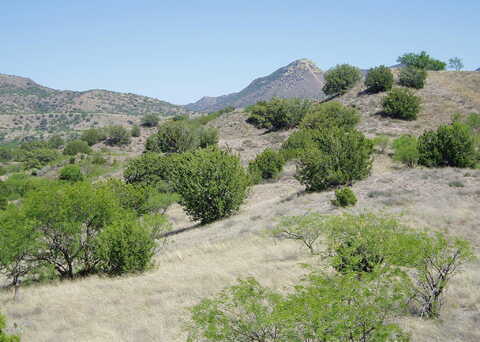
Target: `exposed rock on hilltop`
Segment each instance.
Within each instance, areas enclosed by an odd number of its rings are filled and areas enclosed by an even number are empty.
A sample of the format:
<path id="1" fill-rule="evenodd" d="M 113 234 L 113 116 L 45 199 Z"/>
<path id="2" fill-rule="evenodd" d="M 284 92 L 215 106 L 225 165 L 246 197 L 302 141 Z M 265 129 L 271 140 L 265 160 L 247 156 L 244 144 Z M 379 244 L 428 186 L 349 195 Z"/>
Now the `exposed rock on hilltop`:
<path id="1" fill-rule="evenodd" d="M 68 90 L 62 91 L 49 88 L 38 84 L 30 79 L 16 76 L 0 74 L 0 113 L 7 113 L 11 114 L 20 113 L 63 113 L 82 112 L 128 114 L 137 115 L 151 112 L 156 113 L 173 114 L 180 113 L 185 111 L 182 107 L 173 105 L 167 102 L 153 98 L 127 93 L 121 93 L 104 90 L 90 90 L 81 92 Z"/>
<path id="2" fill-rule="evenodd" d="M 239 108 L 250 105 L 262 100 L 268 100 L 274 97 L 291 98 L 295 97 L 304 98 L 323 99 L 325 95 L 322 90 L 324 83 L 324 76 L 322 71 L 312 62 L 306 59 L 299 59 L 265 77 L 257 78 L 244 89 L 239 92 L 217 97 L 205 97 L 194 103 L 184 106 L 189 110 L 206 112 L 218 110 L 228 106 L 233 106 Z"/>

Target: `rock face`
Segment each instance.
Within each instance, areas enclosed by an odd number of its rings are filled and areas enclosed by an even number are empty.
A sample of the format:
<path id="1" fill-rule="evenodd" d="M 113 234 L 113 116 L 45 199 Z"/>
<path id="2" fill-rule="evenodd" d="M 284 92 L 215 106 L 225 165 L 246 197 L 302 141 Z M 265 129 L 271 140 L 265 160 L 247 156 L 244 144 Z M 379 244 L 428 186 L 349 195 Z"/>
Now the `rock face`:
<path id="1" fill-rule="evenodd" d="M 244 89 L 239 92 L 217 97 L 204 97 L 194 103 L 184 106 L 189 110 L 203 112 L 209 112 L 218 110 L 228 106 L 233 106 L 237 108 L 242 108 L 262 100 L 268 100 L 273 97 L 290 98 L 296 97 L 301 98 L 323 99 L 325 95 L 322 90 L 324 83 L 324 74 L 314 63 L 306 59 L 299 59 L 265 77 L 257 78 Z"/>
<path id="2" fill-rule="evenodd" d="M 0 113 L 6 113 L 10 114 L 21 113 L 70 113 L 74 112 L 107 113 L 140 115 L 146 113 L 162 113 L 168 115 L 186 112 L 184 108 L 153 98 L 127 93 L 121 93 L 104 90 L 90 90 L 82 92 L 72 91 L 67 90 L 63 91 L 57 90 L 42 86 L 27 78 L 15 76 L 0 74 Z"/>

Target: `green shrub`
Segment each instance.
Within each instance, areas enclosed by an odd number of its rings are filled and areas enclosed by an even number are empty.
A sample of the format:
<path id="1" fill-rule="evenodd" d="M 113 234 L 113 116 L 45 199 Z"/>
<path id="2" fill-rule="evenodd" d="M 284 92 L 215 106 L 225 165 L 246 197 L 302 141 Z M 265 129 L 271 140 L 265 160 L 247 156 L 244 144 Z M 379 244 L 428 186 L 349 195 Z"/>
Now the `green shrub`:
<path id="1" fill-rule="evenodd" d="M 413 94 L 409 89 L 396 88 L 391 90 L 388 94 L 383 100 L 383 110 L 385 114 L 393 118 L 401 119 L 406 120 L 414 120 L 416 119 L 421 107 L 421 99 Z"/>
<path id="2" fill-rule="evenodd" d="M 343 207 L 353 206 L 357 203 L 357 199 L 353 191 L 348 187 L 344 187 L 335 191 L 335 200 L 332 200 L 332 204 L 336 206 Z"/>
<path id="3" fill-rule="evenodd" d="M 414 167 L 418 164 L 419 158 L 418 142 L 416 137 L 408 135 L 403 135 L 398 138 L 394 140 L 393 145 L 394 152 L 393 157 L 394 160 L 399 161 L 405 164 L 409 167 Z"/>
<path id="4" fill-rule="evenodd" d="M 437 131 L 427 131 L 418 139 L 419 163 L 428 167 L 448 166 L 457 167 L 474 167 L 477 161 L 477 155 L 475 149 L 475 145 L 474 136 L 470 128 L 465 124 L 459 122 L 455 122 L 449 125 L 443 125 L 438 127 Z"/>
<path id="5" fill-rule="evenodd" d="M 446 67 L 446 63 L 432 58 L 424 51 L 418 54 L 412 53 L 408 53 L 403 55 L 399 57 L 397 61 L 402 64 L 408 67 L 413 67 L 418 69 L 431 70 L 437 71 L 440 70 L 444 70 Z"/>
<path id="6" fill-rule="evenodd" d="M 426 77 L 427 79 L 427 73 L 424 69 L 420 69 L 412 67 L 406 67 L 401 69 L 399 76 L 399 81 L 400 85 L 407 87 L 418 89 L 424 88 Z"/>
<path id="7" fill-rule="evenodd" d="M 370 69 L 367 74 L 365 81 L 365 85 L 370 92 L 379 93 L 377 92 L 387 91 L 391 90 L 394 80 L 393 74 L 389 68 L 383 65 Z"/>
<path id="8" fill-rule="evenodd" d="M 361 73 L 359 69 L 350 65 L 346 64 L 342 64 L 335 67 L 327 71 L 325 75 L 325 84 L 323 88 L 324 93 L 328 95 L 332 95 L 343 94 L 355 86 L 355 84 L 362 78 Z"/>
<path id="9" fill-rule="evenodd" d="M 57 135 L 54 135 L 49 138 L 48 143 L 47 143 L 49 148 L 55 149 L 59 149 L 60 147 L 64 145 L 64 140 L 61 136 Z"/>
<path id="10" fill-rule="evenodd" d="M 198 147 L 202 148 L 206 148 L 210 146 L 214 146 L 218 144 L 219 137 L 218 133 L 218 129 L 217 129 L 213 127 L 199 127 L 198 130 Z"/>
<path id="11" fill-rule="evenodd" d="M 28 169 L 41 168 L 49 163 L 54 161 L 59 158 L 59 154 L 56 150 L 44 148 L 39 148 L 41 149 L 37 149 L 25 152 L 23 158 L 23 164 L 25 169 L 28 170 Z"/>
<path id="12" fill-rule="evenodd" d="M 20 338 L 17 336 L 13 335 L 9 335 L 4 332 L 5 328 L 6 328 L 6 324 L 4 316 L 0 315 L 0 341 L 3 342 L 20 342 Z"/>
<path id="13" fill-rule="evenodd" d="M 234 111 L 236 107 L 230 106 L 229 106 L 215 112 L 210 113 L 206 115 L 199 116 L 189 120 L 193 125 L 205 125 L 211 121 L 212 121 L 218 118 L 224 114 L 230 113 Z"/>
<path id="14" fill-rule="evenodd" d="M 388 136 L 384 135 L 378 135 L 372 139 L 376 152 L 379 153 L 384 154 L 387 149 L 389 145 L 390 138 Z"/>
<path id="15" fill-rule="evenodd" d="M 268 148 L 260 153 L 254 160 L 249 163 L 248 169 L 254 183 L 258 183 L 262 179 L 269 179 L 276 178 L 280 173 L 285 163 L 283 156 L 278 152 Z"/>
<path id="16" fill-rule="evenodd" d="M 170 174 L 173 170 L 173 164 L 177 156 L 173 155 L 164 156 L 154 153 L 144 153 L 139 157 L 129 161 L 124 171 L 123 175 L 126 183 L 142 185 L 143 186 L 153 187 L 167 188 L 166 184 L 170 178 Z"/>
<path id="17" fill-rule="evenodd" d="M 160 119 L 158 115 L 154 114 L 150 113 L 152 114 L 147 114 L 142 117 L 141 122 L 142 126 L 149 127 L 156 127 L 159 123 Z"/>
<path id="18" fill-rule="evenodd" d="M 130 132 L 125 128 L 121 126 L 110 126 L 108 129 L 108 134 L 106 142 L 110 145 L 116 146 L 120 146 L 127 145 L 130 143 Z"/>
<path id="19" fill-rule="evenodd" d="M 103 157 L 101 153 L 96 153 L 91 156 L 91 163 L 95 165 L 105 165 L 107 162 L 107 160 Z"/>
<path id="20" fill-rule="evenodd" d="M 308 100 L 294 99 L 274 98 L 269 101 L 262 101 L 258 102 L 254 105 L 247 107 L 246 110 L 250 115 L 246 121 L 258 128 L 264 128 L 272 130 L 288 129 L 297 126 L 311 108 L 312 102 Z"/>
<path id="21" fill-rule="evenodd" d="M 74 140 L 69 142 L 68 142 L 65 147 L 63 152 L 65 155 L 69 155 L 74 156 L 80 153 L 84 154 L 88 154 L 92 151 L 91 150 L 88 144 L 88 143 L 82 140 Z"/>
<path id="22" fill-rule="evenodd" d="M 95 253 L 99 261 L 99 269 L 103 272 L 113 275 L 118 275 L 133 272 L 140 272 L 145 270 L 151 265 L 153 257 L 155 253 L 156 243 L 148 227 L 144 226 L 133 220 L 128 220 L 117 221 L 105 228 L 99 235 L 96 240 Z"/>
<path id="23" fill-rule="evenodd" d="M 335 127 L 354 128 L 359 121 L 360 117 L 357 110 L 353 108 L 345 106 L 338 102 L 327 102 L 322 104 L 312 106 L 311 110 L 302 120 L 300 124 L 300 128 L 309 129 L 316 129 L 330 127 Z"/>
<path id="24" fill-rule="evenodd" d="M 140 127 L 136 125 L 134 125 L 131 129 L 131 136 L 134 137 L 140 137 L 141 133 Z"/>
<path id="25" fill-rule="evenodd" d="M 301 183 L 305 185 L 307 191 L 320 191 L 341 185 L 349 185 L 355 181 L 367 177 L 370 172 L 372 161 L 373 145 L 371 141 L 364 136 L 361 132 L 354 130 L 347 130 L 339 128 L 315 131 L 313 138 L 315 148 L 307 150 L 302 154 L 297 162 L 297 172 L 296 177 Z"/>
<path id="26" fill-rule="evenodd" d="M 480 128 L 480 114 L 478 113 L 472 113 L 468 115 L 465 123 L 474 130 L 479 130 Z"/>
<path id="27" fill-rule="evenodd" d="M 197 126 L 193 126 L 186 121 L 171 121 L 160 126 L 156 134 L 152 135 L 148 138 L 145 146 L 145 150 L 150 152 L 177 153 L 181 153 L 193 150 L 199 147 L 200 142 L 199 133 L 199 129 Z M 205 136 L 204 143 L 209 141 L 207 136 Z"/>
<path id="28" fill-rule="evenodd" d="M 83 181 L 84 177 L 82 172 L 79 166 L 75 165 L 67 165 L 61 169 L 59 175 L 59 179 L 62 180 L 70 182 L 76 182 Z"/>
<path id="29" fill-rule="evenodd" d="M 289 136 L 287 140 L 283 143 L 280 152 L 286 161 L 298 158 L 303 152 L 310 149 L 315 148 L 315 144 L 313 140 L 316 130 L 304 129 L 300 129 Z"/>
<path id="30" fill-rule="evenodd" d="M 187 213 L 195 220 L 199 220 L 204 224 L 230 215 L 237 211 L 246 197 L 250 179 L 242 166 L 238 157 L 214 148 L 198 150 L 178 156 L 172 171 L 171 178 L 174 190 L 181 195 L 180 203 L 184 206 Z"/>
<path id="31" fill-rule="evenodd" d="M 82 132 L 80 139 L 81 140 L 85 141 L 90 146 L 92 146 L 100 142 L 105 140 L 107 137 L 103 129 L 90 128 Z"/>

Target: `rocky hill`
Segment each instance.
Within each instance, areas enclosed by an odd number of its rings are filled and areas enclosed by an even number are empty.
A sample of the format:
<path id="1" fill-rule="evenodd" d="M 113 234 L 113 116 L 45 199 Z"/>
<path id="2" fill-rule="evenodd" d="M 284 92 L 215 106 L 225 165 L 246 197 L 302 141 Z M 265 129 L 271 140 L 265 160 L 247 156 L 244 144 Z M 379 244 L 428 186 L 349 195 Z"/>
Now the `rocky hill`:
<path id="1" fill-rule="evenodd" d="M 265 77 L 257 78 L 244 89 L 239 92 L 217 97 L 205 97 L 194 103 L 184 106 L 189 110 L 205 112 L 215 111 L 228 106 L 233 106 L 237 108 L 241 108 L 255 103 L 262 100 L 268 100 L 273 97 L 292 98 L 292 97 L 305 98 L 323 99 L 325 96 L 322 90 L 324 83 L 323 72 L 312 62 L 306 59 L 299 59 Z"/>
<path id="2" fill-rule="evenodd" d="M 81 92 L 65 90 L 66 91 L 56 90 L 40 85 L 30 79 L 11 75 L 0 74 L 0 113 L 8 114 L 25 113 L 80 113 L 84 112 L 93 113 L 107 113 L 140 115 L 146 113 L 162 113 L 168 115 L 180 113 L 185 111 L 182 107 L 173 105 L 167 102 L 153 98 L 127 93 L 121 93 L 104 90 L 90 90 Z"/>

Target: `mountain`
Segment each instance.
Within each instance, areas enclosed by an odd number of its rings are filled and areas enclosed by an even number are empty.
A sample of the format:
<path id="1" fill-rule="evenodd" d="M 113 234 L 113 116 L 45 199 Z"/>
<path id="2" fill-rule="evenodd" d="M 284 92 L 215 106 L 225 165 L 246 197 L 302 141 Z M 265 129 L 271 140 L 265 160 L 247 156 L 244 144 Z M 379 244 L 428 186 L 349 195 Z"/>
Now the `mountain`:
<path id="1" fill-rule="evenodd" d="M 21 113 L 66 113 L 79 112 L 125 114 L 139 115 L 146 113 L 162 113 L 169 115 L 185 112 L 184 108 L 153 98 L 127 93 L 114 92 L 105 90 L 71 91 L 67 90 L 63 91 L 49 88 L 38 84 L 30 79 L 22 77 L 0 74 L 0 113 L 6 113 L 10 114 Z"/>
<path id="2" fill-rule="evenodd" d="M 239 92 L 217 97 L 203 97 L 197 102 L 186 105 L 185 108 L 194 111 L 206 112 L 215 111 L 228 106 L 233 106 L 237 108 L 245 107 L 261 100 L 268 100 L 273 97 L 292 98 L 292 97 L 305 98 L 323 99 L 325 95 L 322 90 L 324 83 L 324 76 L 322 71 L 312 62 L 306 59 L 299 59 L 265 77 L 257 78 L 244 89 Z"/>
<path id="3" fill-rule="evenodd" d="M 480 71 L 480 68 L 479 68 L 477 69 L 476 70 L 476 71 Z"/>

